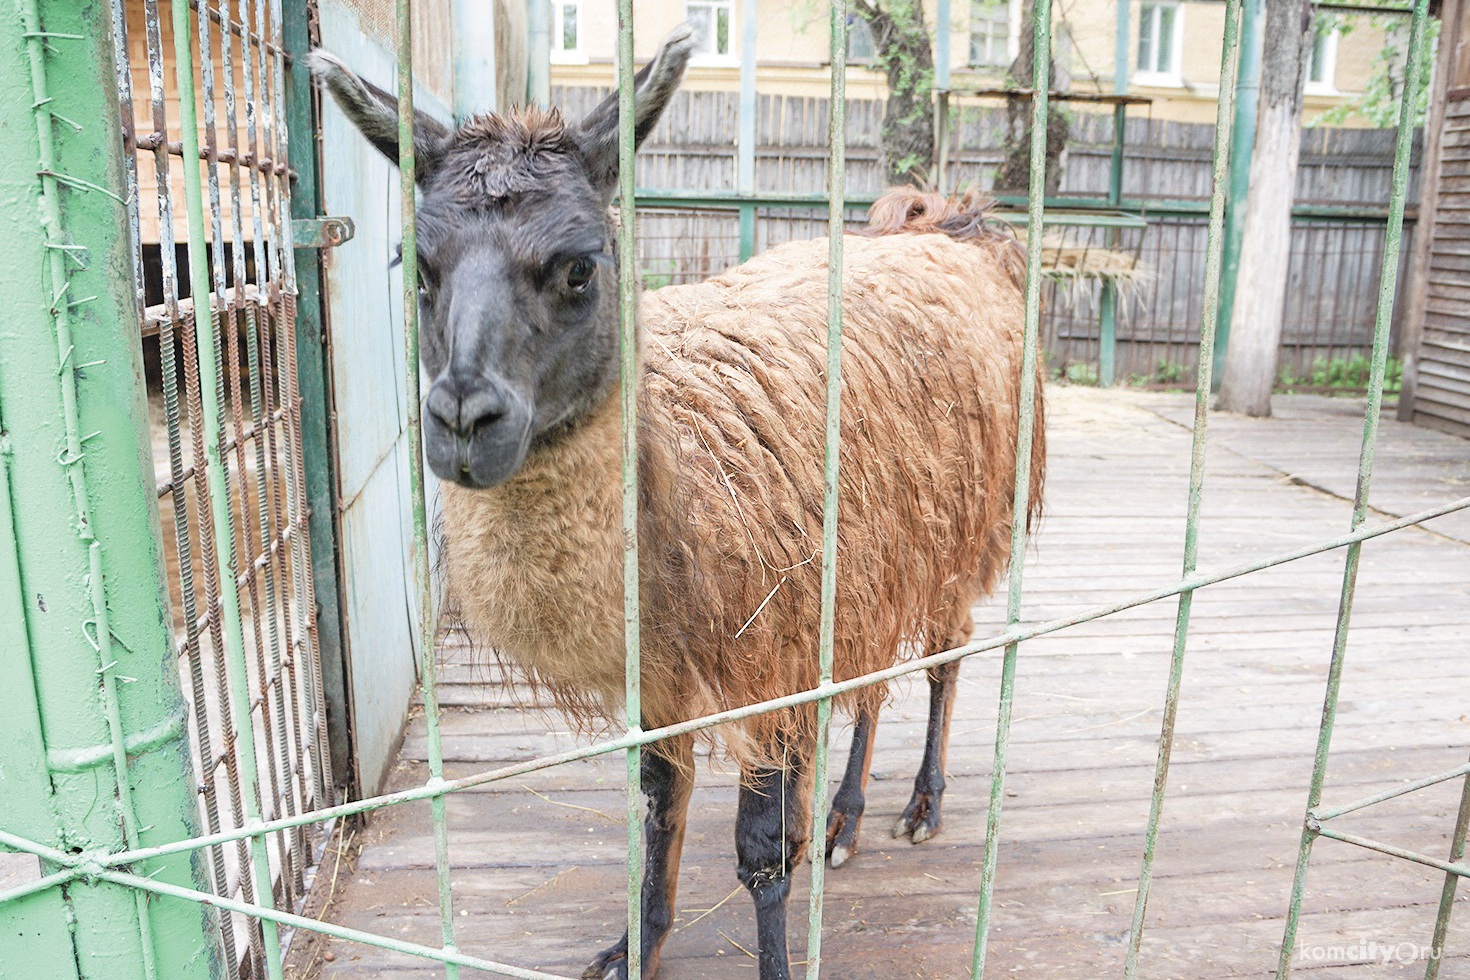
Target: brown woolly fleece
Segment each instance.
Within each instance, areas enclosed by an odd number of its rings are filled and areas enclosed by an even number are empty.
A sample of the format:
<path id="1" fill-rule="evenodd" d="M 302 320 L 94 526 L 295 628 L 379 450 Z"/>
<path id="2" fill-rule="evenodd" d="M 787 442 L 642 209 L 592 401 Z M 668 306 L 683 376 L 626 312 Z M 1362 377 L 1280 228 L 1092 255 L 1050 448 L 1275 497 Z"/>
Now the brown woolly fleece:
<path id="1" fill-rule="evenodd" d="M 644 370 L 640 400 L 640 549 L 644 726 L 653 727 L 814 687 L 818 682 L 828 243 L 825 239 L 781 245 L 706 282 L 643 293 L 640 308 Z M 1024 307 L 1014 238 L 988 228 L 981 203 L 895 190 L 873 207 L 868 236 L 848 235 L 843 270 L 844 312 L 835 675 L 839 680 L 888 666 L 900 657 L 937 652 L 968 623 L 971 604 L 992 590 L 1009 560 Z M 619 402 L 616 392 L 571 434 L 529 457 L 521 473 L 490 491 L 444 485 L 448 573 L 468 630 L 545 687 L 578 722 L 593 724 L 616 713 L 624 687 Z M 766 760 L 786 738 L 810 732 L 814 712 L 809 708 L 758 716 L 721 733 L 730 756 L 743 765 Z M 1039 514 L 1045 463 L 1041 370 L 1038 365 L 1029 519 Z M 837 700 L 846 709 L 884 699 L 882 685 Z"/>

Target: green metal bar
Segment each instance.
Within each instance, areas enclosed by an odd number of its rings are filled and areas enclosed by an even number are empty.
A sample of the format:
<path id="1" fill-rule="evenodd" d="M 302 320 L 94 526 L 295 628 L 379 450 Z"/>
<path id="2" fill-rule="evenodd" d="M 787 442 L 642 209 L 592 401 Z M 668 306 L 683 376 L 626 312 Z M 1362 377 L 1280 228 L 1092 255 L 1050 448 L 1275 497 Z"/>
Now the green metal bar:
<path id="1" fill-rule="evenodd" d="M 951 139 L 950 92 L 936 84 L 936 127 L 935 142 L 936 146 L 935 179 L 935 188 L 942 194 L 949 194 L 949 146 Z M 942 40 L 941 44 L 948 43 Z"/>
<path id="2" fill-rule="evenodd" d="M 416 239 L 416 163 L 415 159 L 412 45 L 412 0 L 397 0 L 397 70 L 399 123 L 398 142 L 400 178 L 405 370 L 405 379 L 415 590 L 418 600 L 420 665 L 431 785 L 443 784 L 443 763 L 437 683 L 437 657 L 429 564 L 419 376 L 418 269 Z M 444 951 L 456 952 L 446 807 L 441 794 L 431 799 L 439 912 Z M 458 978 L 458 966 L 446 959 L 445 972 L 449 980 Z"/>
<path id="3" fill-rule="evenodd" d="M 1396 293 L 1404 213 L 1414 126 L 1414 99 L 1402 98 L 1395 148 L 1389 219 L 1385 236 L 1369 386 L 1351 526 L 1354 530 L 1365 524 L 1372 478 L 1391 323 Z M 1342 591 L 1306 809 L 1309 813 L 1320 804 L 1344 664 L 1361 551 L 1361 541 L 1349 544 L 1345 558 Z M 1304 822 L 1277 972 L 1278 980 L 1289 977 L 1313 841 L 1319 834 L 1331 837 L 1309 817 Z M 1404 92 L 1418 92 L 1429 0 L 1416 0 L 1406 55 L 1407 65 Z"/>
<path id="4" fill-rule="evenodd" d="M 277 198 L 276 216 L 283 284 L 280 300 L 280 323 L 292 328 L 280 330 L 285 363 L 291 368 L 280 376 L 281 403 L 296 409 L 286 413 L 287 513 L 278 525 L 290 538 L 293 586 L 302 636 L 295 639 L 285 664 L 274 669 L 285 670 L 294 728 L 306 745 L 299 746 L 291 767 L 299 770 L 309 757 L 314 785 L 309 787 L 304 773 L 299 773 L 303 802 L 315 805 L 331 798 L 330 752 L 326 743 L 325 700 L 323 696 L 313 553 L 311 549 L 311 513 L 306 480 L 304 410 L 299 373 L 299 294 L 293 224 L 294 201 L 292 172 L 274 175 Z M 270 6 L 272 108 L 276 137 L 276 159 L 290 162 L 290 129 L 287 124 L 288 101 L 283 3 L 277 0 Z M 297 887 L 304 890 L 303 865 L 296 863 Z M 306 840 L 297 840 L 297 855 L 306 858 Z M 286 794 L 288 808 L 296 806 L 289 785 Z M 324 412 L 323 402 L 314 406 L 319 414 Z M 290 618 L 286 637 L 291 640 Z M 312 133 L 309 123 L 302 133 Z"/>
<path id="5" fill-rule="evenodd" d="M 1236 78 L 1230 177 L 1231 187 L 1226 216 L 1225 246 L 1220 305 L 1220 313 L 1213 367 L 1216 388 L 1223 373 L 1238 277 L 1255 136 L 1257 104 L 1260 79 L 1265 9 L 1264 0 L 1245 0 L 1242 10 L 1240 68 Z"/>
<path id="6" fill-rule="evenodd" d="M 1102 281 L 1100 289 L 1099 330 L 1099 357 L 1098 380 L 1100 386 L 1107 387 L 1115 383 L 1116 333 L 1118 294 L 1118 288 L 1115 280 L 1108 278 Z M 1108 203 L 1115 208 L 1120 206 L 1122 199 L 1127 106 L 1121 103 L 1113 107 L 1113 140 L 1110 166 Z M 1117 6 L 1121 56 L 1115 76 L 1115 93 L 1127 94 L 1127 42 L 1128 4 L 1120 2 Z M 1119 237 L 1117 229 L 1110 229 L 1107 238 L 1109 248 L 1117 248 Z"/>
<path id="7" fill-rule="evenodd" d="M 23 899 L 51 888 L 66 884 L 81 876 L 81 871 L 74 869 L 68 869 L 48 874 L 42 877 L 0 893 L 0 908 L 10 903 L 18 903 Z M 58 915 L 66 914 L 58 909 Z M 59 900 L 61 896 L 54 896 Z"/>
<path id="8" fill-rule="evenodd" d="M 738 249 L 739 261 L 744 262 L 751 258 L 755 251 L 755 226 L 756 210 L 754 204 L 742 203 L 738 207 L 739 222 L 738 238 L 739 242 Z"/>
<path id="9" fill-rule="evenodd" d="M 951 0 L 937 0 L 935 17 L 936 25 L 936 41 L 934 55 L 934 88 L 939 91 L 947 91 L 951 83 L 951 50 L 952 22 Z M 837 53 L 834 49 L 832 62 L 835 67 L 838 63 Z M 841 63 L 846 63 L 846 48 L 843 47 Z"/>
<path id="10" fill-rule="evenodd" d="M 828 144 L 828 242 L 829 246 L 828 309 L 824 458 L 824 485 L 819 643 L 819 688 L 832 686 L 834 648 L 840 446 L 842 306 L 845 221 L 847 0 L 832 0 L 830 12 L 830 86 Z M 811 882 L 806 965 L 806 980 L 818 980 L 820 974 L 825 871 L 826 864 L 824 846 L 829 807 L 827 777 L 832 704 L 830 695 L 817 700 L 816 732 L 812 770 L 814 786 L 810 843 Z"/>
<path id="11" fill-rule="evenodd" d="M 1431 954 L 1426 970 L 1426 980 L 1437 980 L 1445 946 L 1459 878 L 1464 876 L 1447 871 L 1430 946 Z M 1462 793 L 1448 861 L 1453 864 L 1461 864 L 1465 859 L 1467 834 L 1470 829 L 1470 772 L 1467 773 L 1462 786 Z"/>
<path id="12" fill-rule="evenodd" d="M 1182 576 L 1191 577 L 1197 568 L 1199 526 L 1203 494 L 1214 343 L 1219 318 L 1223 233 L 1228 185 L 1228 169 L 1233 132 L 1228 123 L 1232 117 L 1236 73 L 1239 69 L 1241 0 L 1228 0 L 1224 25 L 1220 92 L 1215 133 L 1210 214 L 1207 238 L 1202 327 L 1199 349 L 1189 488 Z M 1184 590 L 1179 597 L 1170 670 L 1166 692 L 1143 856 L 1125 961 L 1125 979 L 1136 978 L 1169 770 L 1194 590 Z"/>
<path id="13" fill-rule="evenodd" d="M 207 313 L 210 290 L 200 168 L 192 165 L 183 167 L 189 248 L 188 257 L 191 292 L 197 306 L 194 321 L 202 412 L 198 425 L 203 427 L 212 534 L 217 556 L 229 574 L 221 576 L 219 597 L 228 667 L 229 697 L 233 706 L 234 740 L 242 775 L 242 788 L 246 822 L 263 820 L 259 776 L 252 726 L 252 707 L 236 580 L 240 569 L 233 568 L 232 517 L 227 468 L 221 449 L 220 369 L 214 354 L 218 349 L 214 318 Z M 188 0 L 171 0 L 173 38 L 183 160 L 199 160 L 199 131 L 194 83 L 194 60 L 190 37 L 190 6 Z M 268 908 L 274 900 L 267 845 L 263 838 L 251 838 L 251 875 L 258 900 Z M 261 920 L 267 974 L 271 980 L 282 980 L 281 943 L 274 921 Z"/>
<path id="14" fill-rule="evenodd" d="M 294 257 L 298 295 L 296 314 L 297 368 L 301 396 L 300 421 L 305 483 L 305 503 L 308 509 L 313 594 L 316 604 L 318 660 L 331 774 L 345 783 L 351 770 L 350 700 L 347 691 L 342 592 L 339 574 L 335 446 L 329 424 L 333 402 L 326 329 L 321 255 L 318 249 L 297 247 Z M 292 218 L 315 218 L 320 212 L 317 148 L 314 138 L 313 85 L 303 57 L 310 47 L 308 11 L 304 4 L 284 5 L 283 48 L 293 57 L 286 78 L 286 131 L 299 134 L 300 141 L 289 159 L 297 177 L 291 200 Z"/>
<path id="15" fill-rule="evenodd" d="M 527 65 L 527 99 L 530 104 L 544 106 L 550 103 L 550 61 L 551 41 L 550 34 L 552 22 L 550 0 L 526 0 L 527 26 L 526 32 L 528 56 Z"/>
<path id="16" fill-rule="evenodd" d="M 636 253 L 636 206 L 619 208 L 618 262 L 619 266 L 620 366 L 624 559 L 625 720 L 629 739 L 642 735 L 641 694 L 641 657 L 638 553 L 637 402 L 640 386 L 637 326 L 637 299 L 639 282 Z M 630 741 L 626 751 L 627 914 L 627 960 L 629 977 L 642 977 L 641 920 L 641 886 L 644 864 L 642 845 L 642 742 Z M 636 151 L 633 29 L 634 15 L 633 0 L 618 0 L 619 201 L 635 201 Z"/>
<path id="17" fill-rule="evenodd" d="M 1114 107 L 1113 140 L 1110 161 L 1109 190 L 1107 197 L 1109 204 L 1115 208 L 1120 206 L 1123 199 L 1123 186 L 1125 159 L 1127 104 L 1119 104 Z M 1126 19 L 1127 5 L 1119 4 L 1120 16 Z M 1123 83 L 1126 89 L 1126 76 Z"/>
<path id="18" fill-rule="evenodd" d="M 1067 617 L 1010 629 L 999 635 L 806 691 L 600 742 L 481 773 L 321 809 L 310 814 L 197 837 L 190 840 L 109 855 L 101 859 L 102 866 L 114 867 L 270 833 L 281 829 L 352 816 L 403 803 L 429 799 L 573 762 L 625 750 L 632 745 L 644 745 L 774 711 L 798 706 L 892 680 L 1007 645 L 1045 635 L 1174 596 L 1377 537 L 1470 508 L 1469 496 L 1388 522 L 1356 530 L 1325 541 L 1210 573 L 1198 573 L 1181 581 Z M 7 841 L 0 833 L 0 845 Z"/>
<path id="19" fill-rule="evenodd" d="M 1330 838 L 1388 855 L 1444 871 L 1452 877 L 1470 877 L 1470 864 L 1443 861 L 1418 852 L 1392 845 L 1382 843 L 1366 837 L 1319 826 L 1314 829 L 1318 836 Z"/>
<path id="20" fill-rule="evenodd" d="M 737 192 L 742 196 L 748 198 L 755 196 L 755 166 L 758 104 L 757 89 L 757 53 L 758 0 L 743 0 L 741 5 L 742 33 L 738 114 L 737 163 Z M 743 202 L 739 208 L 739 259 L 742 263 L 753 256 L 755 248 L 755 205 Z"/>
<path id="21" fill-rule="evenodd" d="M 1129 83 L 1130 47 L 1130 3 L 1116 3 L 1115 14 L 1114 58 L 1113 92 L 1117 95 L 1127 95 Z"/>
<path id="22" fill-rule="evenodd" d="M 8 510 L 0 536 L 0 612 L 7 613 L 0 699 L 7 729 L 0 745 L 0 821 L 66 848 L 95 853 L 191 837 L 197 827 L 187 744 L 177 728 L 151 751 L 130 759 L 128 745 L 180 715 L 180 705 L 148 466 L 130 214 L 111 188 L 125 183 L 112 7 L 45 0 L 20 0 L 0 23 L 0 121 L 10 136 L 0 147 L 0 178 L 7 207 L 0 212 L 0 295 L 6 296 L 4 354 L 0 361 L 0 496 Z M 30 881 L 0 913 L 7 935 L 28 937 L 5 945 L 6 971 L 45 977 L 107 976 L 128 980 L 161 975 L 203 977 L 218 948 L 204 918 L 167 914 L 115 889 L 38 892 Z M 50 767 L 51 759 L 106 759 L 113 776 Z M 159 861 L 145 872 L 192 884 L 191 861 Z M 55 868 L 42 863 L 40 881 L 56 883 Z"/>
<path id="23" fill-rule="evenodd" d="M 936 151 L 934 185 L 939 194 L 949 194 L 949 146 L 951 135 L 950 104 L 951 68 L 951 54 L 953 19 L 950 0 L 937 0 L 935 18 L 934 74 L 933 89 L 936 102 L 935 129 L 935 143 Z M 834 57 L 833 64 L 838 63 Z"/>
<path id="24" fill-rule="evenodd" d="M 1118 292 L 1117 283 L 1111 278 L 1106 278 L 1101 283 L 1099 301 L 1099 353 L 1098 384 L 1103 387 L 1110 387 L 1115 383 L 1116 327 Z"/>
<path id="25" fill-rule="evenodd" d="M 1060 215 L 1046 214 L 1047 223 L 1078 223 L 1090 210 L 1108 213 L 1127 212 L 1135 223 L 1123 227 L 1145 227 L 1148 223 L 1142 216 L 1153 219 L 1180 219 L 1209 216 L 1209 201 L 1145 198 L 1136 199 L 1124 198 L 1115 205 L 1106 197 L 1051 196 L 1044 201 L 1048 209 L 1065 211 Z M 826 210 L 828 200 L 822 194 L 761 192 L 754 195 L 743 195 L 733 192 L 645 188 L 637 192 L 636 200 L 639 207 L 737 208 L 743 204 L 754 203 L 757 207 Z M 1376 207 L 1321 205 L 1295 205 L 1292 210 L 1292 220 L 1360 222 L 1385 222 L 1388 216 L 1388 208 Z M 1024 208 L 1028 203 L 1026 196 L 998 195 L 994 199 L 1004 208 Z M 848 209 L 870 206 L 877 198 L 873 194 L 852 194 L 846 201 Z M 1000 216 L 1010 218 L 1003 210 Z M 1406 214 L 1406 221 L 1415 220 Z"/>
<path id="26" fill-rule="evenodd" d="M 1400 15 L 1412 15 L 1415 11 L 1415 7 L 1411 5 L 1389 5 L 1379 6 L 1371 3 L 1351 2 L 1351 0 L 1311 0 L 1311 6 L 1316 9 L 1327 10 L 1337 10 L 1356 13 Z"/>
<path id="27" fill-rule="evenodd" d="M 309 917 L 254 905 L 192 889 L 184 888 L 130 873 L 107 870 L 97 873 L 97 878 L 133 889 L 139 894 L 153 894 L 177 899 L 208 907 L 216 907 L 257 917 L 264 921 L 333 937 L 443 963 L 447 972 L 457 972 L 460 966 L 495 975 L 527 980 L 571 980 L 560 975 L 522 968 L 463 954 L 450 947 L 439 949 L 333 924 Z"/>
<path id="28" fill-rule="evenodd" d="M 1030 495 L 1031 462 L 1035 423 L 1036 375 L 1042 280 L 1041 258 L 1044 221 L 1051 50 L 1051 0 L 1034 0 L 1032 12 L 1034 27 L 1033 90 L 1031 128 L 1024 333 L 1021 366 L 1021 384 L 1012 512 L 1007 612 L 1007 626 L 1014 631 L 1019 626 Z M 1013 707 L 1015 671 L 1020 639 L 1012 638 L 1004 647 L 990 797 L 971 974 L 976 979 L 983 977 L 993 905 L 1007 756 Z"/>
<path id="29" fill-rule="evenodd" d="M 1314 810 L 1309 816 L 1320 823 L 1324 823 L 1339 816 L 1443 782 L 1470 774 L 1470 762 L 1453 769 L 1416 780 L 1395 788 L 1336 807 L 1325 810 Z"/>

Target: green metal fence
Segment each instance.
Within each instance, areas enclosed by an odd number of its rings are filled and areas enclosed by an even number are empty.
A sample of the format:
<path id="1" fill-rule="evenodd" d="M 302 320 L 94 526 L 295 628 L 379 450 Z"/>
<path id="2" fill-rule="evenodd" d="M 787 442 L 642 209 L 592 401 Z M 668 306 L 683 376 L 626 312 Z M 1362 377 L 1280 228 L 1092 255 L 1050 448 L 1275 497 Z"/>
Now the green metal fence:
<path id="1" fill-rule="evenodd" d="M 236 826 L 197 828 L 178 729 L 159 728 L 179 707 L 171 671 L 157 668 L 167 643 L 156 538 L 143 574 L 119 564 L 124 535 L 141 533 L 139 435 L 135 348 L 116 344 L 136 307 L 129 279 L 97 275 L 103 254 L 128 265 L 118 230 L 126 181 L 107 72 L 111 38 L 99 38 L 97 21 L 123 16 L 119 6 L 88 12 L 65 0 L 26 0 L 3 24 L 8 113 L 16 112 L 12 77 L 25 78 L 24 113 L 34 116 L 36 142 L 0 150 L 23 173 L 26 210 L 44 220 L 3 246 L 16 259 L 3 269 L 22 329 L 0 347 L 0 418 L 5 424 L 1 487 L 17 520 L 3 525 L 0 606 L 23 626 L 27 658 L 0 661 L 21 708 L 1 745 L 6 806 L 0 847 L 39 858 L 39 877 L 0 894 L 0 921 L 19 926 L 2 935 L 50 935 L 54 946 L 7 947 L 0 964 L 32 964 L 31 974 L 87 976 L 167 978 L 225 973 L 230 932 L 217 913 L 231 913 L 260 924 L 261 973 L 282 977 L 280 927 L 310 930 L 442 963 L 451 978 L 463 967 L 502 976 L 544 979 L 553 975 L 462 952 L 455 944 L 446 795 L 571 761 L 620 752 L 627 756 L 629 958 L 632 975 L 639 974 L 640 752 L 652 742 L 787 707 L 816 703 L 821 731 L 815 761 L 814 840 L 825 834 L 827 737 L 832 697 L 993 649 L 1003 649 L 993 771 L 972 963 L 973 976 L 983 975 L 994 907 L 1017 652 L 1025 641 L 1148 603 L 1177 600 L 1174 645 L 1125 974 L 1137 974 L 1196 590 L 1334 549 L 1346 549 L 1343 584 L 1319 738 L 1278 973 L 1287 976 L 1313 847 L 1322 836 L 1433 867 L 1446 874 L 1433 943 L 1445 941 L 1457 879 L 1470 874 L 1464 846 L 1470 817 L 1470 763 L 1352 802 L 1324 807 L 1322 789 L 1347 646 L 1359 558 L 1364 542 L 1470 506 L 1470 497 L 1386 523 L 1366 523 L 1398 260 L 1412 123 L 1409 107 L 1401 111 L 1370 387 L 1351 528 L 1336 537 L 1225 569 L 1200 571 L 1196 562 L 1204 481 L 1211 357 L 1217 319 L 1241 0 L 1228 0 L 1226 20 L 1183 569 L 1176 582 L 1056 621 L 1022 622 L 1022 561 L 1010 568 L 1006 628 L 1000 634 L 841 682 L 832 679 L 843 236 L 843 72 L 832 75 L 829 331 L 820 683 L 817 688 L 652 730 L 640 727 L 633 331 L 637 287 L 634 208 L 622 209 L 623 412 L 627 730 L 623 734 L 562 753 L 449 780 L 443 774 L 433 656 L 423 658 L 431 776 L 423 786 L 331 807 L 318 794 L 294 812 L 265 812 L 249 723 L 254 714 L 235 590 L 220 591 L 233 736 L 239 755 L 246 818 Z M 443 943 L 435 948 L 319 921 L 280 907 L 272 871 L 288 852 L 267 843 L 336 819 L 421 800 L 432 808 Z M 409 1 L 399 0 L 401 151 L 408 370 L 417 577 L 427 603 L 427 535 L 419 445 L 411 79 Z M 1334 830 L 1332 819 L 1433 784 L 1458 779 L 1465 783 L 1448 860 Z M 1040 253 L 1046 201 L 1029 200 L 1024 359 L 1015 507 L 1026 507 L 1040 313 Z M 215 362 L 199 357 L 212 530 L 219 555 L 233 553 Z M 107 772 L 112 808 L 99 819 L 57 760 L 68 736 L 58 702 L 79 692 L 80 725 L 98 747 L 89 773 Z M 207 53 L 208 24 L 217 12 L 224 37 L 251 22 L 231 19 L 228 6 L 172 0 L 180 92 L 193 86 L 189 33 L 196 28 Z M 632 198 L 632 2 L 620 0 L 619 21 L 622 199 Z M 241 870 L 255 889 L 237 894 L 210 881 L 209 858 L 230 845 L 249 849 Z M 806 976 L 821 973 L 823 862 L 816 860 L 812 878 Z M 280 83 L 281 4 L 255 4 L 254 24 Z M 188 166 L 185 185 L 191 242 L 203 242 L 206 216 L 201 173 Z M 32 585 L 47 573 L 57 581 L 53 601 L 77 610 L 69 629 L 57 634 Z M 278 226 L 281 303 L 289 311 L 293 290 L 289 222 Z M 831 18 L 833 65 L 844 64 L 847 3 L 835 0 Z M 108 383 L 132 409 L 104 428 L 96 400 Z M 199 156 L 192 90 L 183 109 L 182 158 Z M 1046 125 L 1032 128 L 1031 186 L 1043 185 Z M 1033 120 L 1045 121 L 1048 65 L 1042 58 L 1033 79 Z M 212 292 L 204 251 L 190 252 L 194 296 Z M 1409 66 L 1424 36 L 1428 0 L 1413 7 Z M 1049 0 L 1036 0 L 1036 47 L 1050 45 Z M 220 336 L 212 317 L 192 321 L 201 350 L 212 349 Z M 1025 523 L 1016 521 L 1011 554 L 1024 554 Z M 60 574 L 41 558 L 57 546 L 65 550 Z M 130 465 L 134 486 L 127 500 L 101 490 L 126 484 Z M 71 936 L 57 935 L 57 915 L 67 915 Z M 53 512 L 51 523 L 37 532 L 33 515 Z M 155 690 L 146 699 L 128 693 L 144 682 Z M 431 650 L 432 624 L 425 613 L 423 643 Z M 100 960 L 102 943 L 116 943 L 111 960 Z"/>

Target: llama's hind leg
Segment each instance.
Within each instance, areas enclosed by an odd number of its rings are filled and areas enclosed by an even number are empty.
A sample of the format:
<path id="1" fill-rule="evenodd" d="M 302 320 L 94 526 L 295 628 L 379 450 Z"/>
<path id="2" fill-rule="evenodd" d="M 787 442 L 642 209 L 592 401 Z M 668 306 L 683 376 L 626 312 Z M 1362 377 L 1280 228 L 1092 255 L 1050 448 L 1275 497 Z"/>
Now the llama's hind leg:
<path id="1" fill-rule="evenodd" d="M 661 752 L 646 747 L 642 755 L 641 780 L 649 804 L 644 824 L 646 861 L 641 895 L 642 980 L 650 980 L 657 975 L 663 942 L 669 933 L 674 916 L 680 858 L 687 820 L 687 808 L 693 785 L 692 738 L 686 737 L 668 740 Z M 621 940 L 599 954 L 582 975 L 585 980 L 626 980 L 629 976 L 627 959 L 628 941 L 626 931 Z"/>
<path id="2" fill-rule="evenodd" d="M 736 829 L 738 876 L 751 895 L 755 905 L 759 948 L 759 980 L 790 980 L 786 930 L 786 910 L 792 872 L 799 863 L 809 837 L 810 797 L 804 753 L 800 762 L 794 760 L 784 769 L 759 769 L 744 776 L 740 790 Z"/>
<path id="3" fill-rule="evenodd" d="M 857 849 L 857 840 L 865 805 L 865 792 L 871 764 L 875 729 L 877 721 L 877 709 L 865 705 L 858 710 L 855 720 L 852 745 L 843 778 L 833 799 L 827 823 L 827 852 L 832 868 L 841 867 Z"/>
<path id="4" fill-rule="evenodd" d="M 893 829 L 893 837 L 911 836 L 912 843 L 918 844 L 936 835 L 942 826 L 941 803 L 946 784 L 945 773 L 949 732 L 955 700 L 960 664 L 956 661 L 929 669 L 930 701 L 925 752 L 915 782 L 912 797 Z M 975 626 L 966 606 L 962 621 L 950 635 L 942 649 L 951 649 L 968 641 Z"/>

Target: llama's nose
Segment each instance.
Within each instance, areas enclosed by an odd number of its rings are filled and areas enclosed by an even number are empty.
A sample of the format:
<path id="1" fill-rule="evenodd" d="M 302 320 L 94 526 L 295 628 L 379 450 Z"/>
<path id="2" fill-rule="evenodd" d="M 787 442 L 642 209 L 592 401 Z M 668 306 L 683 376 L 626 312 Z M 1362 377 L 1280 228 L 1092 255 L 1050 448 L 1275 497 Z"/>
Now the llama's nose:
<path id="1" fill-rule="evenodd" d="M 506 399 L 497 385 L 486 383 L 478 384 L 471 388 L 465 388 L 448 379 L 442 379 L 431 386 L 426 402 L 427 410 L 446 427 L 458 435 L 468 436 L 478 427 L 492 424 L 504 416 L 507 410 Z"/>

